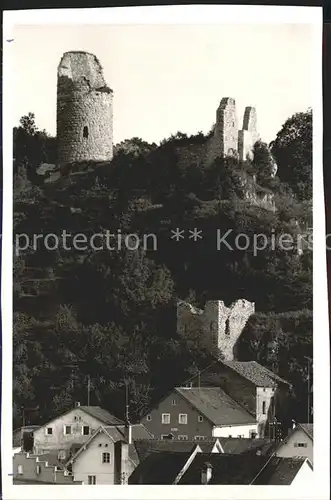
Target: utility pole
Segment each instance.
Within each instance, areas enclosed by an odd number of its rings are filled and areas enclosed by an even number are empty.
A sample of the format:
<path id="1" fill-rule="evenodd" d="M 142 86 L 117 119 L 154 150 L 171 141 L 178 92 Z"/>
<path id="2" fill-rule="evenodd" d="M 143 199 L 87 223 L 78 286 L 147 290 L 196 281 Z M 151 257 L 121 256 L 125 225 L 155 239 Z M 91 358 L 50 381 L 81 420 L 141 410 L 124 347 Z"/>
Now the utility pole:
<path id="1" fill-rule="evenodd" d="M 87 386 L 87 406 L 90 406 L 90 375 L 88 375 Z"/>
<path id="2" fill-rule="evenodd" d="M 125 380 L 125 420 L 128 425 L 129 421 L 129 403 L 128 386 L 128 382 L 129 381 Z"/>

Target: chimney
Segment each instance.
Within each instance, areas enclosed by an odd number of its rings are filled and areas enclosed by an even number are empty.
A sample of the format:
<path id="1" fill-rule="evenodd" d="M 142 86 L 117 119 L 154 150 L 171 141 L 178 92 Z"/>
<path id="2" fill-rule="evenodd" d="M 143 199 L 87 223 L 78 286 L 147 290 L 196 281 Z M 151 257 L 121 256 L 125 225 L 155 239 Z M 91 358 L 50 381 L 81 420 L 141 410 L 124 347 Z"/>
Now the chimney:
<path id="1" fill-rule="evenodd" d="M 117 441 L 115 444 L 115 462 L 114 466 L 115 484 L 128 484 L 128 480 L 129 472 L 128 468 L 129 456 L 129 444 L 123 441 Z"/>
<path id="2" fill-rule="evenodd" d="M 203 467 L 201 473 L 201 483 L 202 485 L 206 485 L 210 482 L 212 475 L 212 467 L 211 463 L 207 462 L 206 462 Z"/>
<path id="3" fill-rule="evenodd" d="M 296 425 L 296 423 L 294 419 L 292 419 L 292 430 L 295 429 Z"/>

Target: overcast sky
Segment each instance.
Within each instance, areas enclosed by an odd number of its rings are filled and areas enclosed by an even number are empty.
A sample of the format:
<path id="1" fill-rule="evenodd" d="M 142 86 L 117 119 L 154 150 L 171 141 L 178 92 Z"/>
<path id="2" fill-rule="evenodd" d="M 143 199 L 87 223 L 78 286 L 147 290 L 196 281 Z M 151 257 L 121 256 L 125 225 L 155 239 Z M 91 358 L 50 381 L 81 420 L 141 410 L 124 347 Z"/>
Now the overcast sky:
<path id="1" fill-rule="evenodd" d="M 14 108 L 15 122 L 19 122 L 20 117 L 30 111 L 35 113 L 37 126 L 55 136 L 56 132 L 56 92 L 57 66 L 63 53 L 72 50 L 83 50 L 94 53 L 99 59 L 104 69 L 104 75 L 108 84 L 114 90 L 114 143 L 136 136 L 145 140 L 157 142 L 179 131 L 191 134 L 199 131 L 208 132 L 215 120 L 216 110 L 222 97 L 233 97 L 237 104 L 237 112 L 240 126 L 245 106 L 256 106 L 258 127 L 263 140 L 271 142 L 287 118 L 296 112 L 304 111 L 313 104 L 313 37 L 312 26 L 307 24 L 283 24 L 265 25 L 170 25 L 71 25 L 15 26 L 12 47 L 14 76 L 13 89 L 15 93 Z"/>

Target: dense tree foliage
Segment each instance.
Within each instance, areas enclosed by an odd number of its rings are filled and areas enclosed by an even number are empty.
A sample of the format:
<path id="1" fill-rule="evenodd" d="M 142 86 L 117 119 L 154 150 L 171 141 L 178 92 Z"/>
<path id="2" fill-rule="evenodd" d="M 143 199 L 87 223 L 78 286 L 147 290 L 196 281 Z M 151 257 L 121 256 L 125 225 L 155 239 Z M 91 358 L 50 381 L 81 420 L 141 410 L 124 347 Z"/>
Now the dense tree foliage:
<path id="1" fill-rule="evenodd" d="M 20 127 L 14 130 L 15 169 L 14 174 L 14 236 L 16 244 L 14 255 L 14 424 L 20 424 L 20 407 L 39 408 L 28 417 L 34 422 L 40 422 L 69 407 L 77 400 L 87 403 L 87 376 L 91 381 L 91 404 L 100 404 L 121 418 L 125 409 L 125 385 L 129 385 L 131 418 L 138 418 L 164 393 L 210 363 L 211 357 L 197 341 L 186 342 L 176 335 L 176 300 L 181 297 L 200 307 L 209 299 L 219 299 L 229 303 L 239 298 L 255 301 L 258 313 L 249 324 L 241 342 L 242 359 L 257 359 L 295 383 L 293 414 L 298 415 L 303 411 L 300 398 L 305 390 L 304 359 L 300 352 L 310 352 L 312 327 L 309 315 L 312 308 L 312 256 L 310 252 L 298 253 L 297 244 L 301 226 L 310 210 L 308 156 L 300 174 L 297 158 L 311 149 L 311 137 L 308 133 L 310 114 L 297 114 L 287 122 L 275 140 L 272 152 L 279 163 L 279 177 L 269 178 L 275 161 L 265 143 L 256 144 L 253 162 L 241 162 L 233 157 L 217 159 L 208 167 L 196 161 L 208 138 L 201 133 L 190 137 L 179 133 L 162 142 L 159 147 L 136 138 L 118 145 L 113 161 L 108 164 L 79 165 L 79 169 L 53 183 L 42 183 L 35 172 L 42 162 L 54 163 L 54 139 L 37 130 L 32 113 L 22 118 Z M 258 200 L 272 192 L 278 206 L 276 211 L 264 209 Z M 294 241 L 292 248 L 282 248 L 278 238 L 286 233 Z M 182 229 L 184 236 L 176 243 L 171 230 Z M 195 227 L 203 237 L 195 241 L 189 236 Z M 85 236 L 83 243 L 73 245 L 73 237 L 79 234 Z M 104 234 L 111 234 L 110 246 L 105 245 Z M 301 129 L 295 133 L 291 129 L 299 121 Z M 271 341 L 274 346 L 271 356 L 268 346 Z M 227 233 L 226 244 L 219 241 Z M 63 242 L 63 232 L 70 236 Z"/>
<path id="2" fill-rule="evenodd" d="M 312 110 L 306 112 L 296 113 L 285 122 L 282 128 L 278 133 L 276 139 L 272 142 L 271 147 L 272 153 L 276 160 L 278 167 L 278 174 L 281 180 L 287 183 L 300 200 L 311 199 L 312 195 Z"/>

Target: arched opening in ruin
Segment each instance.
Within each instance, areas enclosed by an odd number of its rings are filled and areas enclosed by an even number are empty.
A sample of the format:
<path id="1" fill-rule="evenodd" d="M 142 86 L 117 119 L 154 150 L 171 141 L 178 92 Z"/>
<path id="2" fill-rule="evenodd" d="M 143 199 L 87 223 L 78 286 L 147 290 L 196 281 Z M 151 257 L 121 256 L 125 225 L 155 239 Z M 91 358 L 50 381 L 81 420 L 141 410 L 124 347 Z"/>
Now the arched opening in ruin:
<path id="1" fill-rule="evenodd" d="M 227 318 L 225 322 L 225 335 L 230 335 L 230 329 L 229 322 L 229 318 Z"/>
<path id="2" fill-rule="evenodd" d="M 88 138 L 88 127 L 86 126 L 84 126 L 83 131 L 83 138 Z"/>

